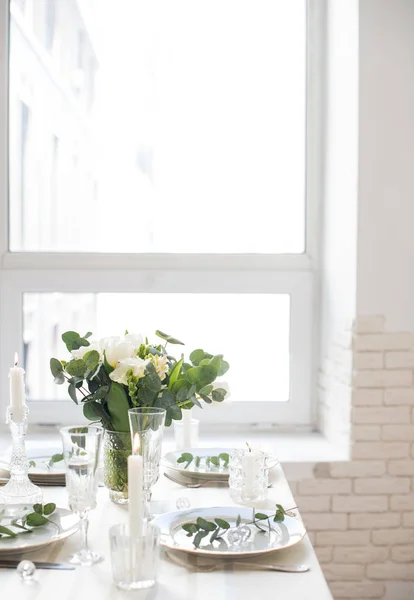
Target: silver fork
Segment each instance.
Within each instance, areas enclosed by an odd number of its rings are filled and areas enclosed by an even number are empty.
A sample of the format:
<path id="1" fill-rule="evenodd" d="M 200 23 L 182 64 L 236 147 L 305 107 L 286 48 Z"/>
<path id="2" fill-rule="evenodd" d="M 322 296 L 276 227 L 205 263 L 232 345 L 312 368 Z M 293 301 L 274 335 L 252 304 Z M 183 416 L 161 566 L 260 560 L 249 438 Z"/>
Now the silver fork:
<path id="1" fill-rule="evenodd" d="M 190 482 L 184 482 L 176 479 L 165 473 L 164 472 L 164 476 L 168 479 L 184 487 L 189 488 L 199 488 L 209 484 L 220 484 L 228 486 L 228 481 L 223 479 L 217 480 L 208 479 L 204 481 L 193 482 L 189 481 Z"/>
<path id="2" fill-rule="evenodd" d="M 214 563 L 207 565 L 192 564 L 168 552 L 164 552 L 167 558 L 174 563 L 194 571 L 209 572 L 221 569 L 225 569 L 228 566 L 247 567 L 251 569 L 275 571 L 281 572 L 298 573 L 310 571 L 310 566 L 306 564 L 287 565 L 275 564 L 277 565 L 255 563 L 244 561 L 240 561 L 226 560 L 219 563 Z"/>
<path id="3" fill-rule="evenodd" d="M 209 484 L 219 484 L 227 486 L 229 485 L 227 480 L 220 479 L 220 480 L 207 479 L 202 481 L 194 482 L 188 481 L 190 482 L 181 481 L 172 477 L 166 473 L 164 473 L 164 476 L 171 481 L 180 485 L 184 487 L 193 489 L 194 488 L 199 488 L 205 486 Z M 267 488 L 272 488 L 274 484 L 270 484 Z"/>

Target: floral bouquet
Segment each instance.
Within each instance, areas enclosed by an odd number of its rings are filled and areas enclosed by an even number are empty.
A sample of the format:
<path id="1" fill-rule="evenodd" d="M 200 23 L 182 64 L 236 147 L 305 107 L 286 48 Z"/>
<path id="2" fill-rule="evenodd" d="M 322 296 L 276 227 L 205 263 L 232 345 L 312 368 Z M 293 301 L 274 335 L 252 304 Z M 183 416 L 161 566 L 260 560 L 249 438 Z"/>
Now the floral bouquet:
<path id="1" fill-rule="evenodd" d="M 50 359 L 50 368 L 56 384 L 68 384 L 68 394 L 75 403 L 82 405 L 84 415 L 88 420 L 101 423 L 107 433 L 113 436 L 106 436 L 111 452 L 105 452 L 105 474 L 107 486 L 123 494 L 127 493 L 126 472 L 126 458 L 131 453 L 129 433 L 128 409 L 135 407 L 157 407 L 166 409 L 166 426 L 170 426 L 173 420 L 182 420 L 182 410 L 190 410 L 194 405 L 202 407 L 202 403 L 222 402 L 228 393 L 226 383 L 221 384 L 215 380 L 227 372 L 229 365 L 221 355 L 212 355 L 199 348 L 193 351 L 186 362 L 183 354 L 177 359 L 167 351 L 167 345 L 184 345 L 181 341 L 160 331 L 154 332 L 162 342 L 153 344 L 138 334 L 125 333 L 124 337 L 110 337 L 90 342 L 91 331 L 82 337 L 77 332 L 67 331 L 62 335 L 62 339 L 71 355 L 69 360 Z"/>
<path id="2" fill-rule="evenodd" d="M 77 332 L 69 331 L 62 335 L 62 339 L 71 355 L 70 361 L 50 359 L 50 368 L 56 384 L 68 383 L 68 392 L 74 403 L 83 405 L 83 412 L 86 418 L 92 421 L 100 421 L 105 429 L 129 432 L 128 409 L 135 407 L 157 407 L 166 409 L 166 426 L 170 426 L 173 420 L 182 420 L 182 410 L 189 410 L 195 405 L 202 407 L 201 400 L 208 404 L 224 401 L 228 390 L 216 383 L 216 379 L 227 372 L 229 365 L 221 355 L 212 355 L 201 349 L 194 350 L 189 357 L 190 362 L 185 362 L 183 354 L 178 360 L 167 352 L 167 345 L 185 345 L 177 339 L 160 331 L 154 332 L 164 343 L 151 344 L 139 334 L 129 334 L 127 331 L 123 337 L 110 337 L 90 342 L 91 331 L 82 337 Z"/>

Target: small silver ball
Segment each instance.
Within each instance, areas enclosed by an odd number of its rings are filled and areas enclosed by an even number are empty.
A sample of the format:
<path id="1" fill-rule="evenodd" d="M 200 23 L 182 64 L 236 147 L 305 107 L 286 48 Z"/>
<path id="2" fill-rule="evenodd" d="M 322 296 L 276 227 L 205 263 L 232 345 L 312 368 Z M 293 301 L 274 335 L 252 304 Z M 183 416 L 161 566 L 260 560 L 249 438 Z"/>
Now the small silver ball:
<path id="1" fill-rule="evenodd" d="M 32 561 L 28 560 L 24 560 L 19 563 L 17 567 L 17 571 L 22 579 L 28 581 L 33 579 L 36 571 L 36 567 L 34 563 Z"/>
<path id="2" fill-rule="evenodd" d="M 176 502 L 176 508 L 180 510 L 190 508 L 190 500 L 186 497 L 179 497 Z"/>

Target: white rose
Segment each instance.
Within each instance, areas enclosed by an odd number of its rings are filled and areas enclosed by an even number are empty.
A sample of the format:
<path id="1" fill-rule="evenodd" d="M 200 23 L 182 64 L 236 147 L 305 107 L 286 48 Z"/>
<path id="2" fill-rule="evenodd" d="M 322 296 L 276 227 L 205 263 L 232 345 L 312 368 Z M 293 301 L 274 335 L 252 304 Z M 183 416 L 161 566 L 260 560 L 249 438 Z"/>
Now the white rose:
<path id="1" fill-rule="evenodd" d="M 71 354 L 76 358 L 79 359 L 83 358 L 86 353 L 92 350 L 97 350 L 101 358 L 102 356 L 102 351 L 101 353 L 100 343 L 97 341 L 91 341 L 89 346 L 83 346 L 76 350 L 72 350 Z"/>
<path id="2" fill-rule="evenodd" d="M 124 359 L 133 357 L 136 351 L 135 346 L 131 342 L 119 337 L 107 337 L 109 338 L 104 338 L 100 341 L 100 345 L 102 352 L 105 352 L 106 360 L 112 367 L 116 367 L 119 361 Z"/>
<path id="3" fill-rule="evenodd" d="M 114 381 L 126 385 L 128 384 L 127 377 L 128 371 L 132 371 L 132 373 L 135 377 L 142 378 L 145 374 L 145 370 L 148 360 L 144 360 L 138 357 L 131 358 L 126 358 L 119 361 L 115 369 L 108 376 Z"/>

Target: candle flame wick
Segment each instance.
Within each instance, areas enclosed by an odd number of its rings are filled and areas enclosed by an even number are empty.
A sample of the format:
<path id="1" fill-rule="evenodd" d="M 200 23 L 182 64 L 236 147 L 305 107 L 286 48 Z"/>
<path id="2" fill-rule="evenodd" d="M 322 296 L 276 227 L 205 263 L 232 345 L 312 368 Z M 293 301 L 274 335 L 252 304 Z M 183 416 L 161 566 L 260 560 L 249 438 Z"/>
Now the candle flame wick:
<path id="1" fill-rule="evenodd" d="M 14 359 L 14 365 L 17 366 L 18 366 L 18 356 L 17 352 L 15 352 Z"/>
<path id="2" fill-rule="evenodd" d="M 133 452 L 134 454 L 138 454 L 140 451 L 141 446 L 140 437 L 138 433 L 135 433 L 133 443 Z"/>
<path id="3" fill-rule="evenodd" d="M 247 442 L 245 442 L 249 452 L 253 452 L 252 451 L 250 444 Z"/>

